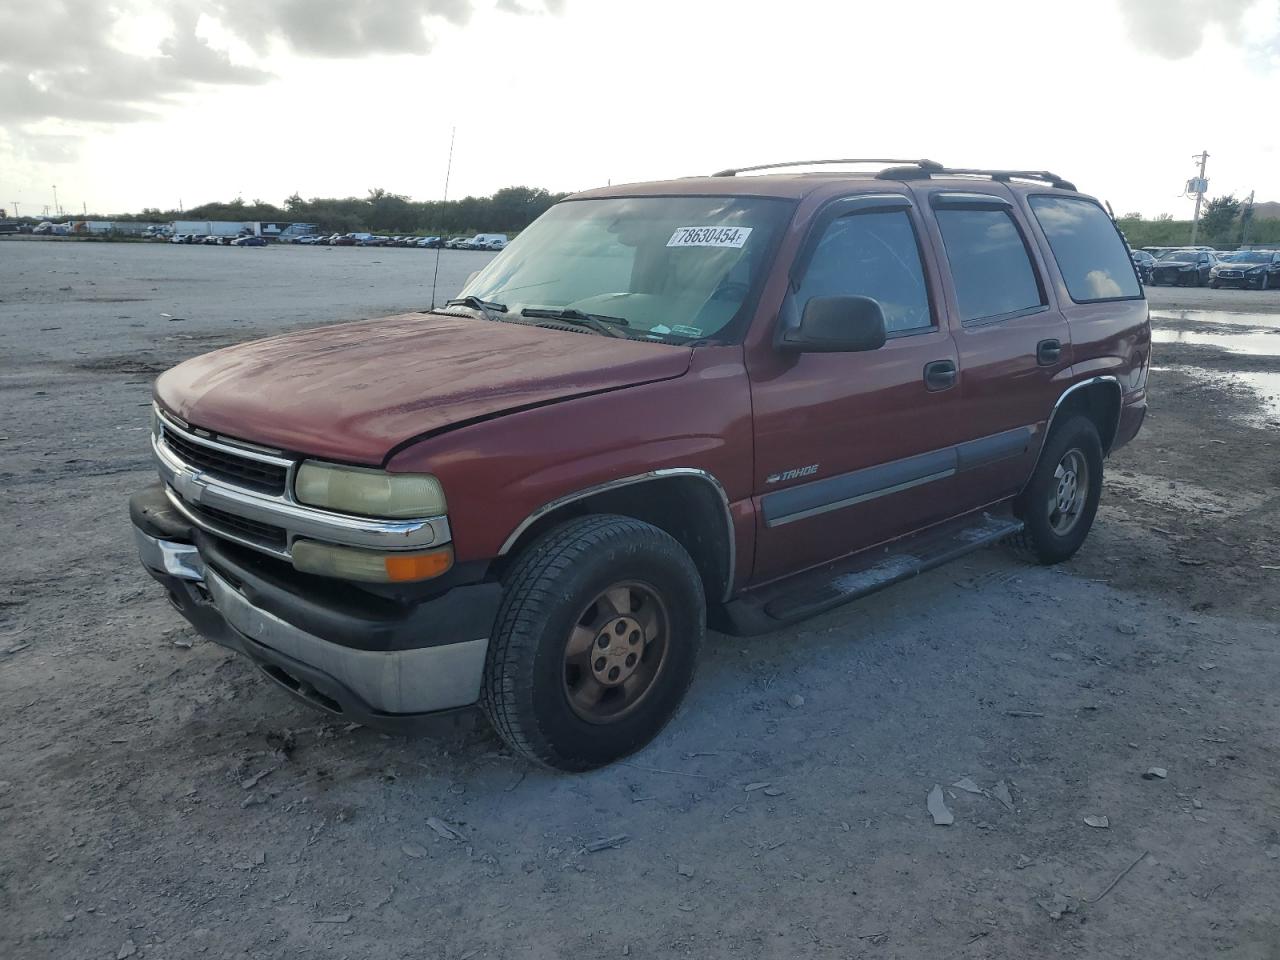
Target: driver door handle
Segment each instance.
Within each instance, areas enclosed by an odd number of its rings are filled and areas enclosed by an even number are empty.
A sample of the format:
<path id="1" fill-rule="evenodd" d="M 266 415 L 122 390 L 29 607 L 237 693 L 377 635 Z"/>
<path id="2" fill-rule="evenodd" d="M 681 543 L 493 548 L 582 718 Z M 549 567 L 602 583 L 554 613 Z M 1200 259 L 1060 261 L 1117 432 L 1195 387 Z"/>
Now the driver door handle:
<path id="1" fill-rule="evenodd" d="M 924 380 L 927 390 L 934 392 L 948 389 L 955 385 L 957 378 L 957 367 L 953 360 L 936 360 L 924 366 Z"/>

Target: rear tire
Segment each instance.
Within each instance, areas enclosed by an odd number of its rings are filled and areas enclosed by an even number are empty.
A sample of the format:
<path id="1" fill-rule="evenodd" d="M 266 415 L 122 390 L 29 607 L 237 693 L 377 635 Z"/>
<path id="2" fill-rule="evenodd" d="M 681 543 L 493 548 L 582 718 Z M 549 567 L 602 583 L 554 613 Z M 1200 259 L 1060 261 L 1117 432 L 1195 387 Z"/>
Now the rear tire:
<path id="1" fill-rule="evenodd" d="M 1091 527 L 1101 495 L 1103 462 L 1102 450 L 1097 428 L 1088 417 L 1076 415 L 1055 426 L 1047 439 L 1032 477 L 1016 504 L 1016 511 L 1024 523 L 1024 529 L 1013 542 L 1041 564 L 1054 564 L 1070 558 L 1081 547 Z"/>
<path id="2" fill-rule="evenodd" d="M 554 529 L 526 549 L 510 570 L 487 656 L 480 704 L 496 731 L 512 749 L 527 759 L 560 770 L 583 771 L 605 765 L 642 748 L 662 730 L 682 702 L 693 677 L 697 654 L 705 634 L 706 607 L 700 575 L 687 551 L 664 531 L 638 520 L 616 515 L 595 515 L 572 520 Z"/>

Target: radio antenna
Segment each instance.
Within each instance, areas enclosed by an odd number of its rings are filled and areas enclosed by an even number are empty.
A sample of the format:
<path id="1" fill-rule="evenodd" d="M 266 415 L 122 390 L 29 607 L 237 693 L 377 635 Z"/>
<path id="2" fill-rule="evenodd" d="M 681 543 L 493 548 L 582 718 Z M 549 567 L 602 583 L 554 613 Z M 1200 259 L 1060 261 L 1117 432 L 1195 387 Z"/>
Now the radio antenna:
<path id="1" fill-rule="evenodd" d="M 440 237 L 440 241 L 436 248 L 436 254 L 433 274 L 430 310 L 436 309 L 436 294 L 441 250 L 444 244 L 444 239 Z M 456 125 L 451 130 L 451 135 L 444 189 L 442 200 L 442 214 L 443 212 L 443 204 L 447 202 L 449 184 L 451 173 L 452 158 L 456 133 Z"/>

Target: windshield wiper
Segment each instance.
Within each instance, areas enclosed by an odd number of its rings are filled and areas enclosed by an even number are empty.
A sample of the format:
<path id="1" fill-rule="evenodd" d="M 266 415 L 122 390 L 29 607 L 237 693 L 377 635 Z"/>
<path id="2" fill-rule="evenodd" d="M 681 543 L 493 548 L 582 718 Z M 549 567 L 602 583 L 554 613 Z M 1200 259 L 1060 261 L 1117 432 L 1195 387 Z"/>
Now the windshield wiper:
<path id="1" fill-rule="evenodd" d="M 474 296 L 467 296 L 446 301 L 445 306 L 464 306 L 475 310 L 483 315 L 486 320 L 493 321 L 497 319 L 492 313 L 508 313 L 508 307 L 504 304 L 491 301 L 486 301 Z"/>
<path id="2" fill-rule="evenodd" d="M 617 328 L 629 326 L 629 322 L 624 318 L 587 313 L 573 308 L 525 308 L 520 311 L 522 317 L 551 319 L 575 325 L 583 326 L 603 335 L 626 338 L 628 334 Z"/>

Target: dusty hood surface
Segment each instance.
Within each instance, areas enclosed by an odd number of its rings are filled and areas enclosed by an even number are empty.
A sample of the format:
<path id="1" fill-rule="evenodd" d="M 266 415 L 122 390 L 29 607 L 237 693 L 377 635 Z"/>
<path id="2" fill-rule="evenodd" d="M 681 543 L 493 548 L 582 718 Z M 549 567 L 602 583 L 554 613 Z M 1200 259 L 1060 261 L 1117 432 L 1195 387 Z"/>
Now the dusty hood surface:
<path id="1" fill-rule="evenodd" d="M 154 388 L 160 404 L 191 424 L 223 434 L 290 451 L 351 463 L 380 464 L 394 446 L 419 435 L 514 409 L 622 387 L 678 377 L 689 369 L 691 348 L 460 317 L 410 314 L 335 326 L 243 344 L 193 358 L 163 373 Z"/>

